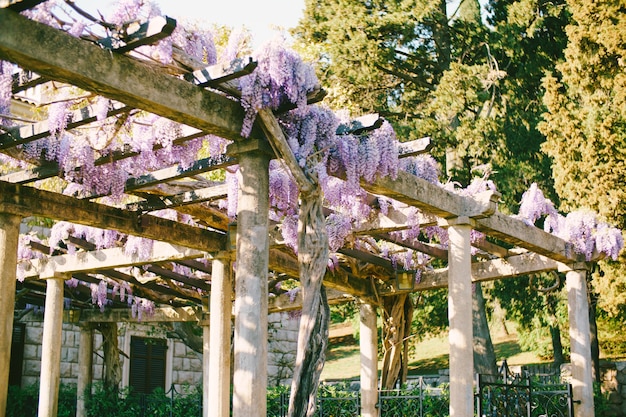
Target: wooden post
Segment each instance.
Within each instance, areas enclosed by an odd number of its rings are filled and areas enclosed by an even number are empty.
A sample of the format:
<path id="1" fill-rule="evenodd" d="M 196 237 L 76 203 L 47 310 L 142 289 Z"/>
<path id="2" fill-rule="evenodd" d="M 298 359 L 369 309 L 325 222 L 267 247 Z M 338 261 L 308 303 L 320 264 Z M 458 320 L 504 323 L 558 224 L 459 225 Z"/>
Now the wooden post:
<path id="1" fill-rule="evenodd" d="M 570 327 L 571 363 L 573 399 L 578 402 L 574 404 L 574 417 L 594 417 L 594 406 L 590 332 L 588 299 L 587 294 L 586 265 L 582 263 L 571 266 L 566 273 L 566 286 L 568 294 L 568 311 Z"/>
<path id="2" fill-rule="evenodd" d="M 460 217 L 447 221 L 449 238 L 448 272 L 449 282 L 448 295 L 449 315 L 450 373 L 450 417 L 463 417 L 472 416 L 474 412 L 473 391 L 473 342 L 472 309 L 471 256 L 470 234 L 472 229 L 469 217 Z"/>
<path id="3" fill-rule="evenodd" d="M 231 360 L 230 356 L 231 348 L 232 283 L 231 264 L 228 259 L 216 258 L 212 264 L 210 311 L 210 323 L 209 352 L 205 351 L 205 356 L 209 356 L 208 367 L 208 385 L 207 400 L 204 408 L 205 412 L 204 417 L 228 417 L 230 410 Z"/>
<path id="4" fill-rule="evenodd" d="M 228 151 L 238 154 L 239 164 L 238 176 L 239 186 L 238 200 L 234 313 L 235 317 L 234 340 L 233 411 L 233 417 L 266 417 L 267 361 L 268 293 L 267 282 L 269 258 L 268 214 L 269 206 L 269 169 L 270 153 L 263 149 L 265 142 L 251 140 L 240 143 L 236 142 Z"/>
<path id="5" fill-rule="evenodd" d="M 42 343 L 41 374 L 40 379 L 39 402 L 38 417 L 57 417 L 58 397 L 60 378 L 60 363 L 61 357 L 64 283 L 64 277 L 53 277 L 46 280 L 47 287 L 46 291 L 43 334 Z"/>
<path id="6" fill-rule="evenodd" d="M 93 339 L 94 333 L 93 326 L 90 322 L 80 326 L 80 332 L 79 349 L 78 364 L 79 372 L 77 382 L 77 404 L 76 417 L 87 417 L 85 401 L 86 400 L 85 393 L 88 387 L 92 384 L 93 376 Z"/>
<path id="7" fill-rule="evenodd" d="M 17 253 L 19 237 L 19 230 L 21 217 L 5 213 L 0 213 L 0 324 L 0 363 L 3 364 L 0 368 L 0 417 L 5 417 L 7 403 L 11 348 L 16 284 Z"/>
<path id="8" fill-rule="evenodd" d="M 362 417 L 377 417 L 379 414 L 377 407 L 378 397 L 378 371 L 377 367 L 378 363 L 377 350 L 377 333 L 376 310 L 374 306 L 368 303 L 362 303 L 360 307 L 360 378 L 361 402 L 361 413 Z"/>

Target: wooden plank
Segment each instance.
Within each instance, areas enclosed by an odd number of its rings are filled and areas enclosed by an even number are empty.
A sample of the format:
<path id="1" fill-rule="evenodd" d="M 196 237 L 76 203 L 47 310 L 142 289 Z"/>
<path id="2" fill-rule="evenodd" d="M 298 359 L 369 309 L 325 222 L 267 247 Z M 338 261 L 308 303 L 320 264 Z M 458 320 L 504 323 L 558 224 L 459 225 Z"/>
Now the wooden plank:
<path id="1" fill-rule="evenodd" d="M 152 256 L 146 259 L 139 258 L 135 255 L 126 255 L 124 248 L 113 248 L 47 257 L 43 259 L 36 259 L 21 262 L 25 267 L 25 279 L 37 276 L 42 279 L 49 278 L 65 274 L 70 274 L 79 272 L 86 273 L 94 273 L 102 269 L 110 269 L 149 264 L 180 259 L 192 259 L 205 256 L 204 252 L 162 242 L 154 241 L 152 251 Z"/>
<path id="2" fill-rule="evenodd" d="M 536 273 L 544 272 L 558 269 L 559 262 L 544 256 L 532 253 L 523 254 L 481 262 L 472 263 L 471 269 L 472 281 L 477 282 L 487 281 L 504 278 L 511 278 Z M 414 286 L 413 291 L 423 291 L 448 287 L 448 268 L 442 268 L 435 270 L 423 272 L 419 281 Z M 378 291 L 382 297 L 409 291 L 382 288 Z"/>
<path id="3" fill-rule="evenodd" d="M 583 256 L 575 253 L 572 245 L 564 240 L 556 236 L 546 232 L 534 226 L 529 225 L 520 220 L 505 215 L 500 213 L 493 213 L 495 214 L 487 218 L 477 220 L 475 229 L 513 245 L 521 247 L 564 263 L 569 263 L 584 259 Z"/>
<path id="4" fill-rule="evenodd" d="M 187 285 L 207 291 L 211 290 L 210 284 L 200 279 L 186 276 L 181 274 L 176 273 L 166 268 L 156 265 L 152 265 L 147 268 L 147 271 L 161 276 L 167 278 L 180 282 Z"/>
<path id="5" fill-rule="evenodd" d="M 159 307 L 155 309 L 154 314 L 142 316 L 141 323 L 168 322 L 184 322 L 189 321 L 196 322 L 202 320 L 205 314 L 200 308 L 194 307 L 180 307 L 176 308 L 170 307 Z M 137 322 L 138 320 L 132 317 L 130 309 L 105 309 L 104 313 L 97 310 L 81 310 L 80 321 L 86 323 L 119 322 Z"/>
<path id="6" fill-rule="evenodd" d="M 384 119 L 380 117 L 378 113 L 373 113 L 362 116 L 355 119 L 346 124 L 342 124 L 338 126 L 336 130 L 336 134 L 341 135 L 350 134 L 355 135 L 359 135 L 378 129 L 384 123 Z"/>
<path id="7" fill-rule="evenodd" d="M 0 134 L 0 150 L 7 149 L 12 147 L 30 142 L 46 137 L 50 135 L 49 124 L 47 120 L 39 122 L 9 129 L 7 133 Z M 82 126 L 96 121 L 96 116 L 90 106 L 71 112 L 67 125 L 67 129 L 71 129 Z M 131 108 L 117 103 L 111 110 L 107 112 L 107 118 L 116 115 L 132 110 Z"/>
<path id="8" fill-rule="evenodd" d="M 0 181 L 0 212 L 12 213 L 23 217 L 34 216 L 41 216 L 104 229 L 116 230 L 122 233 L 163 241 L 207 252 L 218 252 L 224 248 L 225 240 L 225 235 L 214 231 L 200 228 L 165 219 L 147 215 L 142 216 L 135 212 L 131 212 L 85 200 L 78 200 L 74 198 L 56 193 Z"/>
<path id="9" fill-rule="evenodd" d="M 255 61 L 250 60 L 244 65 L 242 60 L 238 61 L 235 65 L 225 70 L 221 65 L 214 65 L 196 70 L 192 73 L 194 83 L 200 87 L 219 87 L 219 85 L 240 77 L 247 75 L 253 72 L 259 64 Z"/>
<path id="10" fill-rule="evenodd" d="M 178 207 L 191 204 L 196 204 L 213 200 L 224 198 L 228 195 L 228 184 L 220 184 L 212 187 L 203 188 L 175 195 L 169 196 L 158 197 L 156 202 L 149 202 L 149 201 L 134 203 L 127 205 L 127 209 L 135 211 L 146 212 L 170 208 Z"/>
<path id="11" fill-rule="evenodd" d="M 13 62 L 25 69 L 36 72 L 45 77 L 74 85 L 78 87 L 124 103 L 129 106 L 139 108 L 227 139 L 239 140 L 244 115 L 244 111 L 239 103 L 212 91 L 200 88 L 189 82 L 179 79 L 141 61 L 121 54 L 115 54 L 87 41 L 79 39 L 51 27 L 30 20 L 10 10 L 0 8 L 0 58 Z"/>
<path id="12" fill-rule="evenodd" d="M 140 189 L 145 187 L 157 185 L 165 182 L 187 177 L 219 169 L 236 164 L 237 160 L 231 156 L 221 155 L 219 156 L 206 158 L 196 161 L 189 168 L 183 168 L 179 165 L 161 169 L 139 177 L 133 178 L 129 178 L 126 183 L 125 188 L 126 192 Z"/>
<path id="13" fill-rule="evenodd" d="M 8 9 L 18 13 L 33 8 L 39 4 L 43 3 L 46 0 L 0 0 L 0 8 L 8 8 Z"/>
<path id="14" fill-rule="evenodd" d="M 236 163 L 236 159 L 226 156 L 221 156 L 214 158 L 208 158 L 197 161 L 189 167 L 184 169 L 179 166 L 170 167 L 155 171 L 137 178 L 129 178 L 126 183 L 125 191 L 131 191 L 149 185 L 156 185 L 171 180 L 195 175 L 201 173 L 222 168 Z M 30 169 L 7 174 L 0 176 L 0 181 L 5 181 L 20 184 L 24 184 L 39 180 L 53 177 L 59 175 L 60 171 L 57 162 L 47 162 L 41 166 Z M 94 161 L 94 165 L 98 166 L 138 155 L 138 152 L 127 152 L 119 151 L 107 156 L 101 157 Z M 191 128 L 183 127 L 183 135 L 172 142 L 178 146 L 189 140 L 204 136 L 204 132 Z M 98 195 L 92 195 L 86 198 L 93 198 L 98 197 Z M 153 149 L 157 150 L 161 148 L 160 144 Z"/>
<path id="15" fill-rule="evenodd" d="M 154 43 L 171 35 L 177 25 L 176 20 L 166 16 L 157 16 L 144 23 L 134 22 L 125 25 L 123 29 L 123 33 L 117 33 L 112 36 L 107 38 L 100 39 L 96 42 L 106 48 L 121 53 L 127 52 L 144 45 L 148 45 Z"/>
<path id="16" fill-rule="evenodd" d="M 378 178 L 373 183 L 361 182 L 361 186 L 367 191 L 374 194 L 383 195 L 418 208 L 428 213 L 444 218 L 453 218 L 461 216 L 478 217 L 490 214 L 495 209 L 497 193 L 484 193 L 473 198 L 460 196 L 444 189 L 423 179 L 403 171 L 399 171 L 396 180 L 390 177 Z"/>
<path id="17" fill-rule="evenodd" d="M 407 142 L 400 143 L 399 148 L 399 158 L 407 158 L 405 157 L 415 156 L 429 152 L 432 149 L 433 145 L 430 137 L 425 137 L 423 138 Z"/>

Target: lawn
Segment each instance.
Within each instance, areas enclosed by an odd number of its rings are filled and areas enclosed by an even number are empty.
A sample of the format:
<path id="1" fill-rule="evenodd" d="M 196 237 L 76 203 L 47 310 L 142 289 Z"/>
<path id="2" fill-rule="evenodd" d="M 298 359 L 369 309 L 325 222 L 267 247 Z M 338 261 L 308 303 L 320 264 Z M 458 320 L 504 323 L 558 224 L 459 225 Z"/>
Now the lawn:
<path id="1" fill-rule="evenodd" d="M 331 337 L 330 347 L 327 352 L 326 363 L 321 376 L 321 380 L 330 380 L 352 378 L 358 378 L 360 362 L 358 342 L 348 334 L 351 330 L 347 327 L 338 332 L 335 328 L 335 334 L 340 333 L 340 336 Z M 411 355 L 409 366 L 409 373 L 413 375 L 430 375 L 437 374 L 439 370 L 449 368 L 449 349 L 447 335 L 439 337 L 427 339 L 418 343 Z M 505 359 L 509 365 L 517 365 L 542 362 L 539 358 L 531 352 L 522 351 L 514 335 L 496 337 L 493 341 L 498 363 Z"/>

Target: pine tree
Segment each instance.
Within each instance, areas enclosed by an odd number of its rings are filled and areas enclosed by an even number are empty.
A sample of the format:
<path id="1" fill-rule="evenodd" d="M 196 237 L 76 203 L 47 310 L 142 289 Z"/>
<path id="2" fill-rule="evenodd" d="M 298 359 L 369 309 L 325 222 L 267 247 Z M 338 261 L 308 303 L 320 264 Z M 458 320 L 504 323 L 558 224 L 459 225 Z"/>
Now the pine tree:
<path id="1" fill-rule="evenodd" d="M 568 5 L 572 15 L 572 23 L 567 27 L 568 41 L 564 60 L 544 79 L 546 113 L 545 120 L 539 127 L 547 139 L 543 148 L 553 161 L 553 175 L 556 189 L 562 202 L 561 209 L 568 210 L 583 207 L 589 208 L 597 212 L 609 222 L 622 229 L 626 226 L 626 6 L 625 0 L 607 1 L 570 0 Z M 626 276 L 623 265 L 607 263 L 602 264 L 593 281 L 596 292 L 601 295 L 597 305 L 614 317 L 623 319 L 626 315 Z"/>

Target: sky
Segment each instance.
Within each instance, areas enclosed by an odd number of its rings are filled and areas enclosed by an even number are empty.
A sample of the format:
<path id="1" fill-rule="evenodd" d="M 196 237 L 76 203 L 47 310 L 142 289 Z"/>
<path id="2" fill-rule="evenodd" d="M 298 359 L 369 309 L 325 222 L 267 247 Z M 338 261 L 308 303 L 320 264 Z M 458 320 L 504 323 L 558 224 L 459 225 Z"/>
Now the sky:
<path id="1" fill-rule="evenodd" d="M 304 7 L 304 0 L 171 0 L 152 0 L 159 5 L 163 14 L 173 18 L 182 17 L 235 27 L 245 26 L 251 31 L 254 43 L 258 45 L 271 38 L 276 32 L 272 28 L 278 27 L 284 29 L 295 27 L 302 16 Z M 103 15 L 107 15 L 107 9 L 115 1 L 75 0 L 76 5 L 90 11 L 99 10 Z"/>

